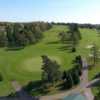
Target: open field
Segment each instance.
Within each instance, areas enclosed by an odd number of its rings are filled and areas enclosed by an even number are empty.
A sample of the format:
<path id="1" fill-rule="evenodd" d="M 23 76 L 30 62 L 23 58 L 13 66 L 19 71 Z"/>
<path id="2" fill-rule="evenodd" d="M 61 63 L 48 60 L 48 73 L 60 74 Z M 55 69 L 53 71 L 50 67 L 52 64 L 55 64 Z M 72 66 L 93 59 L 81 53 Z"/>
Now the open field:
<path id="1" fill-rule="evenodd" d="M 32 80 L 32 81 L 41 79 L 41 68 L 42 62 L 41 55 L 47 55 L 52 59 L 56 60 L 61 66 L 61 70 L 66 70 L 71 68 L 72 67 L 71 63 L 74 58 L 74 56 L 80 54 L 83 56 L 89 57 L 88 56 L 89 52 L 90 51 L 86 49 L 87 46 L 94 42 L 95 43 L 99 46 L 99 41 L 100 37 L 96 34 L 96 30 L 94 29 L 80 29 L 80 30 L 82 34 L 82 39 L 79 44 L 77 48 L 77 52 L 75 53 L 68 53 L 66 50 L 62 49 L 65 46 L 59 42 L 58 33 L 63 31 L 67 31 L 67 26 L 64 26 L 60 25 L 58 26 L 53 26 L 53 28 L 45 32 L 44 33 L 44 39 L 35 45 L 31 45 L 26 47 L 26 48 L 20 50 L 14 51 L 6 51 L 5 48 L 1 48 L 0 51 L 0 72 L 3 76 L 4 80 L 1 82 L 0 83 L 0 95 L 4 95 L 8 94 L 12 91 L 14 91 L 12 87 L 11 82 L 13 80 L 17 80 L 20 84 L 24 85 L 28 83 L 27 82 Z M 98 66 L 97 65 L 95 69 L 94 67 L 89 73 L 89 78 L 91 79 L 96 73 L 100 71 L 100 67 Z"/>

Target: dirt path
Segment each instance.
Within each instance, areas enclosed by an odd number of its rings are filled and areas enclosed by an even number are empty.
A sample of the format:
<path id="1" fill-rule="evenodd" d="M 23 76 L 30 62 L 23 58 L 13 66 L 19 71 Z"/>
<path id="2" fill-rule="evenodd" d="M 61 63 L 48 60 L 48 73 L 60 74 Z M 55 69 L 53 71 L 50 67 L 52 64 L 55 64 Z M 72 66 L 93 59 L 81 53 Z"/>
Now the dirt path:
<path id="1" fill-rule="evenodd" d="M 22 87 L 18 82 L 14 80 L 14 81 L 11 82 L 13 87 L 16 92 L 21 91 Z"/>
<path id="2" fill-rule="evenodd" d="M 65 92 L 65 91 L 57 94 L 46 96 L 42 96 L 41 95 L 40 100 L 62 100 L 62 98 L 71 94 L 75 93 L 79 93 L 80 89 L 79 85 L 77 88 L 73 89 L 70 90 Z"/>
<path id="3" fill-rule="evenodd" d="M 88 78 L 88 66 L 87 62 L 85 58 L 81 59 L 84 61 L 82 61 L 83 63 L 82 67 L 83 66 L 82 76 L 81 85 L 80 83 L 80 88 L 83 88 L 84 90 L 84 95 L 86 96 L 87 100 L 94 100 L 94 97 L 91 91 L 91 88 L 87 88 L 87 84 L 89 83 Z"/>

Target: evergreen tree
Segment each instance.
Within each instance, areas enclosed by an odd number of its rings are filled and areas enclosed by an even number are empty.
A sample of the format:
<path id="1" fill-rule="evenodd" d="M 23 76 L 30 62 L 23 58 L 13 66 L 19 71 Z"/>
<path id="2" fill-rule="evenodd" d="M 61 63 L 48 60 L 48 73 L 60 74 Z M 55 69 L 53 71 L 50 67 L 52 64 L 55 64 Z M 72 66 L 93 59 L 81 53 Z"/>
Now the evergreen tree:
<path id="1" fill-rule="evenodd" d="M 94 67 L 97 62 L 99 58 L 100 54 L 98 48 L 96 44 L 92 44 L 94 45 L 90 48 L 91 54 L 91 56 L 93 60 L 93 66 L 94 64 Z"/>
<path id="2" fill-rule="evenodd" d="M 82 36 L 81 38 L 81 34 L 78 28 L 78 25 L 76 24 L 69 24 L 69 31 L 67 32 L 63 32 L 59 33 L 60 38 L 61 42 L 66 44 L 66 48 L 70 49 L 73 53 L 74 52 L 76 51 L 76 46 L 79 42 L 80 39 L 81 41 Z"/>
<path id="3" fill-rule="evenodd" d="M 4 32 L 0 32 L 0 47 L 4 47 L 7 46 L 8 41 L 7 43 L 6 31 L 4 34 Z"/>
<path id="4" fill-rule="evenodd" d="M 64 71 L 63 74 L 62 78 L 64 81 L 63 85 L 63 89 L 68 89 L 73 88 L 71 87 L 75 84 L 73 84 L 73 80 L 71 72 L 71 70 L 69 71 Z"/>
<path id="5" fill-rule="evenodd" d="M 57 81 L 60 80 L 61 76 L 60 69 L 59 71 L 60 66 L 59 63 L 58 65 L 56 61 L 53 61 L 46 56 L 44 54 L 42 57 L 43 62 L 42 69 L 42 80 L 46 82 L 52 83 Z"/>
<path id="6" fill-rule="evenodd" d="M 76 68 L 73 68 L 71 73 L 73 81 L 73 84 L 76 85 L 80 82 L 80 78 L 78 77 L 80 77 Z"/>
<path id="7" fill-rule="evenodd" d="M 78 56 L 76 56 L 74 61 L 72 62 L 74 62 L 73 64 L 74 68 L 77 70 L 79 77 L 82 73 L 82 59 L 80 55 Z"/>

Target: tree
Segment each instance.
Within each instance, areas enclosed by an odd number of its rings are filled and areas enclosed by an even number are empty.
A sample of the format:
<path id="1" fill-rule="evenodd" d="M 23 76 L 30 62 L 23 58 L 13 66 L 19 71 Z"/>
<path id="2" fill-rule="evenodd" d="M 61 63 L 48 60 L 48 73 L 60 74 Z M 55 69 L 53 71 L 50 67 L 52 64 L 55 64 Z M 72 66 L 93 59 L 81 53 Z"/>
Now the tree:
<path id="1" fill-rule="evenodd" d="M 96 29 L 98 35 L 100 36 L 100 26 L 97 26 Z"/>
<path id="2" fill-rule="evenodd" d="M 24 25 L 24 30 L 23 30 L 27 39 L 27 43 L 29 44 L 33 44 L 36 43 L 36 38 L 35 38 L 30 26 L 28 25 Z"/>
<path id="3" fill-rule="evenodd" d="M 4 32 L 5 33 L 1 33 L 0 38 L 1 38 L 1 42 L 0 45 L 4 45 L 4 35 L 6 38 L 7 46 L 11 48 L 19 47 L 23 47 L 30 44 L 34 44 L 40 41 L 43 37 L 43 32 L 51 28 L 53 26 L 49 23 L 41 22 L 35 22 L 31 23 L 4 23 L 0 24 L 2 26 L 3 24 Z M 7 33 L 6 35 L 4 34 Z"/>
<path id="4" fill-rule="evenodd" d="M 66 44 L 67 49 L 68 48 L 73 52 L 77 51 L 76 50 L 76 46 L 79 42 L 80 39 L 81 41 L 82 36 L 81 38 L 81 34 L 78 28 L 78 25 L 76 24 L 69 24 L 69 31 L 65 32 L 63 32 L 59 33 L 60 39 L 62 43 Z"/>
<path id="5" fill-rule="evenodd" d="M 78 44 L 79 40 L 81 40 L 82 37 L 81 36 L 80 32 L 78 28 L 78 25 L 73 23 L 74 24 L 69 24 L 69 31 L 67 32 L 69 35 L 70 44 L 72 47 L 72 52 L 75 52 L 76 50 L 76 45 Z"/>
<path id="6" fill-rule="evenodd" d="M 14 38 L 13 35 L 13 24 L 8 25 L 6 26 L 7 38 L 8 42 L 7 46 L 9 47 L 13 47 L 15 44 Z"/>
<path id="7" fill-rule="evenodd" d="M 71 71 L 72 78 L 73 80 L 73 84 L 76 85 L 80 82 L 79 74 L 77 69 L 75 68 L 74 67 Z"/>
<path id="8" fill-rule="evenodd" d="M 90 49 L 91 54 L 89 55 L 93 60 L 93 64 L 95 67 L 95 65 L 100 57 L 100 55 L 97 45 L 93 43 L 93 44 Z"/>
<path id="9" fill-rule="evenodd" d="M 60 40 L 62 43 L 66 43 L 67 40 L 68 42 L 69 37 L 68 39 L 68 34 L 65 33 L 67 32 L 60 32 L 59 34 Z"/>
<path id="10" fill-rule="evenodd" d="M 4 47 L 7 46 L 7 41 L 6 32 L 0 32 L 0 47 Z"/>
<path id="11" fill-rule="evenodd" d="M 76 36 L 79 40 L 82 38 L 80 32 L 78 28 L 78 25 L 74 23 L 70 24 L 69 25 L 69 29 L 73 37 L 76 37 L 74 35 L 78 35 Z"/>
<path id="12" fill-rule="evenodd" d="M 80 56 L 76 56 L 74 62 L 73 60 L 73 64 L 74 68 L 77 70 L 79 77 L 82 73 L 82 57 L 79 55 Z"/>
<path id="13" fill-rule="evenodd" d="M 41 30 L 39 26 L 37 26 L 39 25 L 35 26 L 33 32 L 35 37 L 38 42 L 39 40 L 39 39 L 43 37 L 42 31 Z"/>
<path id="14" fill-rule="evenodd" d="M 22 47 L 27 45 L 27 40 L 26 36 L 24 32 L 24 25 L 22 24 L 16 23 L 15 25 L 14 23 L 13 30 L 13 35 L 15 43 L 15 46 Z"/>
<path id="15" fill-rule="evenodd" d="M 82 66 L 82 57 L 79 55 L 75 57 L 75 63 L 80 65 L 81 68 Z"/>
<path id="16" fill-rule="evenodd" d="M 59 71 L 60 65 L 55 61 L 53 61 L 46 56 L 44 54 L 42 57 L 43 62 L 42 69 L 42 80 L 45 82 L 53 83 L 59 80 L 60 80 L 61 76 L 61 74 L 60 69 Z"/>
<path id="17" fill-rule="evenodd" d="M 64 71 L 63 74 L 62 78 L 64 81 L 63 86 L 62 84 L 63 88 L 64 89 L 68 89 L 72 88 L 73 84 L 72 74 L 70 73 L 71 69 L 70 71 Z"/>
<path id="18" fill-rule="evenodd" d="M 93 56 L 93 60 L 94 64 L 95 65 L 98 58 L 98 53 L 95 43 L 94 45 L 91 49 L 91 52 Z"/>
<path id="19" fill-rule="evenodd" d="M 62 79 L 64 82 L 62 86 L 63 86 L 63 89 L 69 89 L 75 85 L 79 84 L 80 80 L 80 76 L 82 73 L 82 59 L 80 55 L 78 56 L 76 56 L 74 62 L 73 60 L 74 67 L 71 69 L 67 71 L 64 71 L 62 74 Z"/>

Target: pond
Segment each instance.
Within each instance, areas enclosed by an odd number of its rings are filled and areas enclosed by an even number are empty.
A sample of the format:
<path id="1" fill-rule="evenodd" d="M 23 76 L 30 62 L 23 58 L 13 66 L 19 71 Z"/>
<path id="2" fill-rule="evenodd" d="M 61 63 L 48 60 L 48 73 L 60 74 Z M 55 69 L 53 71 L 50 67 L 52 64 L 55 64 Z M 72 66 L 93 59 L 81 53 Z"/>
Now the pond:
<path id="1" fill-rule="evenodd" d="M 85 96 L 81 94 L 75 94 L 71 95 L 64 97 L 64 99 L 62 100 L 87 100 Z"/>

